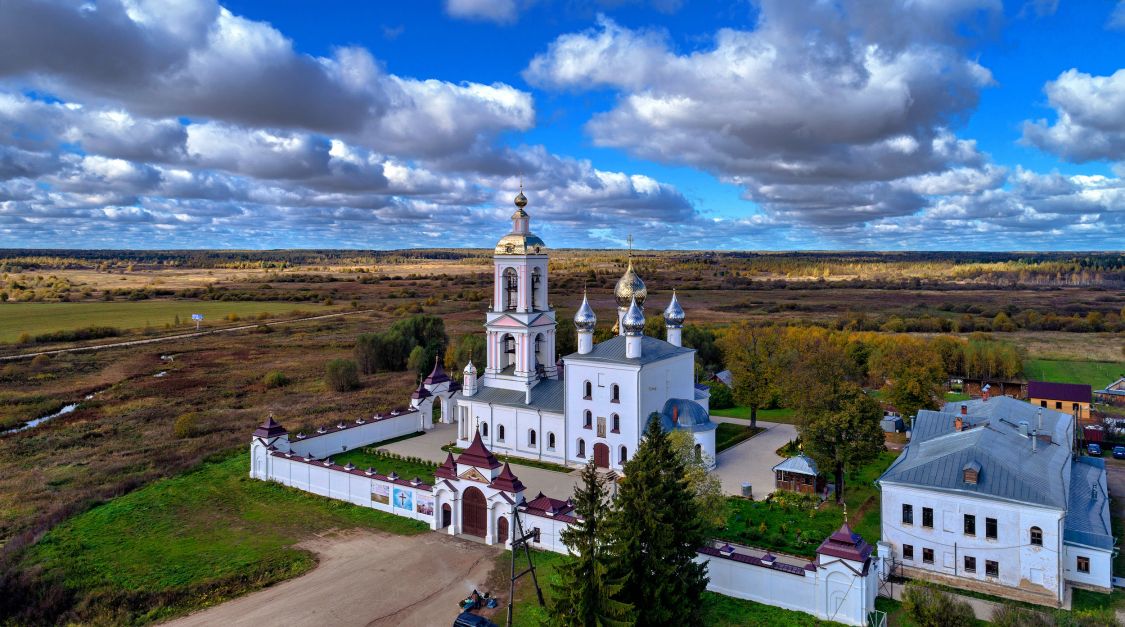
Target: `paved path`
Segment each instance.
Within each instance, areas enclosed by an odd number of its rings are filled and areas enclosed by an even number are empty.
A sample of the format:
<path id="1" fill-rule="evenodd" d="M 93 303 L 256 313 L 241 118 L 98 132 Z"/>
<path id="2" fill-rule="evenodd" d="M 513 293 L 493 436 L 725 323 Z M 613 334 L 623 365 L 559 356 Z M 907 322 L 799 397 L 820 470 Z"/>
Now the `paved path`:
<path id="1" fill-rule="evenodd" d="M 568 474 L 520 464 L 512 462 L 512 470 L 527 488 L 525 495 L 530 501 L 539 492 L 558 499 L 565 499 L 573 495 L 575 485 L 579 480 L 580 470 L 576 469 Z M 424 435 L 379 447 L 401 455 L 413 456 L 441 463 L 446 459 L 447 453 L 440 447 L 456 440 L 457 424 L 438 424 Z"/>
<path id="2" fill-rule="evenodd" d="M 253 324 L 165 336 L 104 344 L 58 349 L 4 356 L 0 356 L 0 361 L 8 361 L 31 358 L 41 355 L 50 355 L 74 352 L 99 350 L 139 345 L 197 337 L 213 334 L 234 332 L 257 328 L 262 325 L 269 326 L 275 326 L 298 322 L 324 319 L 373 312 L 369 309 L 343 312 L 300 318 L 268 322 L 257 322 Z"/>
<path id="3" fill-rule="evenodd" d="M 774 490 L 774 475 L 771 468 L 784 459 L 776 454 L 776 450 L 797 436 L 794 425 L 758 421 L 757 426 L 767 429 L 756 436 L 720 453 L 717 459 L 717 466 L 714 472 L 720 477 L 723 492 L 727 494 L 740 495 L 742 482 L 749 482 L 752 486 L 754 499 L 763 499 Z M 712 416 L 714 422 L 726 422 L 748 426 L 750 421 Z"/>
<path id="4" fill-rule="evenodd" d="M 500 549 L 435 533 L 427 533 L 416 536 L 400 536 L 371 532 L 353 532 L 345 534 L 331 534 L 298 545 L 317 554 L 320 562 L 315 569 L 302 576 L 168 623 L 177 627 L 221 625 L 362 626 L 417 626 L 450 625 L 458 612 L 457 603 L 475 589 L 484 590 Z"/>

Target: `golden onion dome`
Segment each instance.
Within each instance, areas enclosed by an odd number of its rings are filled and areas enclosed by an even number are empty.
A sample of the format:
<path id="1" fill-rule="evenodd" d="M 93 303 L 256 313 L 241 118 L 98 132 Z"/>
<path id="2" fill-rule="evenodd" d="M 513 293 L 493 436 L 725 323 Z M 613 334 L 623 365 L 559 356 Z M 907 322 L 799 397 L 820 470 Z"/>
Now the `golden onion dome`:
<path id="1" fill-rule="evenodd" d="M 510 233 L 501 238 L 495 248 L 494 254 L 500 255 L 504 254 L 509 255 L 527 255 L 546 254 L 547 248 L 542 239 L 533 234 L 529 234 Z"/>
<path id="2" fill-rule="evenodd" d="M 619 307 L 623 308 L 627 308 L 635 296 L 637 305 L 643 307 L 647 294 L 647 289 L 644 283 L 634 270 L 630 259 L 625 273 L 618 281 L 615 287 L 614 294 Z"/>
<path id="3" fill-rule="evenodd" d="M 522 213 L 522 208 L 526 206 L 528 201 L 522 190 L 522 182 L 521 185 L 521 190 L 514 199 L 514 203 L 519 209 Z"/>

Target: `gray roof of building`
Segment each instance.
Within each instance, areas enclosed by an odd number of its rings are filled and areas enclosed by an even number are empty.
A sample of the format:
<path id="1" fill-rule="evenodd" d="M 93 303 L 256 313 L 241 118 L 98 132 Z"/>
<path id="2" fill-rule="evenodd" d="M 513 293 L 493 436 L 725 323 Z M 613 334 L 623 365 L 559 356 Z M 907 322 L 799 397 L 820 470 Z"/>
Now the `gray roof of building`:
<path id="1" fill-rule="evenodd" d="M 1032 504 L 1064 510 L 1068 507 L 1071 416 L 1043 409 L 1043 434 L 1049 434 L 1053 442 L 1039 442 L 1034 453 L 1032 439 L 1019 434 L 1019 422 L 1026 420 L 1032 430 L 1037 429 L 1039 408 L 1009 397 L 997 397 L 987 401 L 980 400 L 948 403 L 944 411 L 921 410 L 915 418 L 911 441 L 904 452 L 879 479 L 880 483 L 895 483 Z M 963 478 L 963 469 L 974 462 L 981 466 L 977 484 L 966 483 Z M 964 418 L 965 428 L 961 431 L 954 431 L 955 419 Z M 960 405 L 967 406 L 967 416 L 960 416 Z"/>
<path id="2" fill-rule="evenodd" d="M 684 430 L 694 432 L 717 429 L 717 425 L 711 421 L 707 412 L 701 405 L 692 400 L 671 398 L 666 401 L 661 414 L 661 424 L 664 430 L 669 432 L 673 430 Z"/>
<path id="3" fill-rule="evenodd" d="M 814 476 L 818 475 L 818 470 L 815 461 L 802 453 L 796 456 L 788 458 L 777 464 L 771 469 L 774 471 L 783 471 Z"/>
<path id="4" fill-rule="evenodd" d="M 1077 544 L 1112 551 L 1114 544 L 1111 527 L 1109 503 L 1104 460 L 1098 458 L 1080 457 L 1072 463 L 1069 505 L 1064 524 L 1064 543 Z"/>
<path id="5" fill-rule="evenodd" d="M 471 397 L 464 397 L 476 402 L 482 402 L 514 408 L 539 410 L 552 413 L 563 413 L 565 389 L 564 382 L 558 379 L 542 379 L 531 390 L 531 402 L 527 404 L 525 395 L 522 391 L 491 387 L 480 387 L 475 395 Z"/>
<path id="6" fill-rule="evenodd" d="M 694 349 L 676 346 L 663 340 L 646 336 L 641 336 L 642 346 L 641 358 L 627 358 L 625 350 L 626 342 L 626 336 L 616 336 L 612 338 L 596 343 L 590 353 L 585 354 L 573 353 L 564 357 L 564 361 L 592 361 L 627 364 L 632 365 L 642 365 L 655 362 L 686 353 L 694 352 Z"/>

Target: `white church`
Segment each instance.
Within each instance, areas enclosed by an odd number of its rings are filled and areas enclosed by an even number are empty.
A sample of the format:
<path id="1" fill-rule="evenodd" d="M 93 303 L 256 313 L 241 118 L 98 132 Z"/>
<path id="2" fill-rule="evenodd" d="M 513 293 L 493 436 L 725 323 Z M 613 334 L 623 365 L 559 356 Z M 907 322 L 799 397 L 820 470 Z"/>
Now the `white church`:
<path id="1" fill-rule="evenodd" d="M 696 441 L 696 454 L 714 464 L 716 425 L 710 421 L 707 387 L 694 384 L 694 350 L 681 346 L 681 333 L 685 315 L 674 294 L 663 313 L 668 341 L 644 335 L 647 288 L 630 263 L 615 288 L 618 337 L 594 344 L 596 315 L 585 296 L 575 316 L 578 352 L 556 358 L 556 313 L 549 300 L 547 246 L 531 231 L 526 198 L 521 191 L 516 197 L 511 232 L 501 238 L 494 250 L 494 287 L 492 301 L 485 319 L 487 360 L 482 373 L 471 362 L 465 367 L 462 388 L 449 396 L 458 424 L 458 446 L 467 449 L 478 432 L 488 449 L 497 453 L 570 465 L 583 465 L 592 457 L 598 467 L 620 469 L 638 446 L 651 414 L 658 414 L 665 429 L 689 430 Z"/>

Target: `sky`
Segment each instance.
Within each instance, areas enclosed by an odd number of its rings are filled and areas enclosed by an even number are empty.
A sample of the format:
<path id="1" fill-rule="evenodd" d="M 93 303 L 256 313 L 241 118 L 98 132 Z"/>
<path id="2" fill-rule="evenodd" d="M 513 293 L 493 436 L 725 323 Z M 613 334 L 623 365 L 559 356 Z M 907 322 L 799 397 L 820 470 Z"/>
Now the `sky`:
<path id="1" fill-rule="evenodd" d="M 638 248 L 722 250 L 1122 250 L 1125 238 L 1125 0 L 692 1 L 674 0 L 416 0 L 409 2 L 347 2 L 164 0 L 0 1 L 0 248 L 341 248 L 490 247 L 509 229 L 513 198 L 523 184 L 534 231 L 552 247 L 622 248 L 631 234 Z"/>

